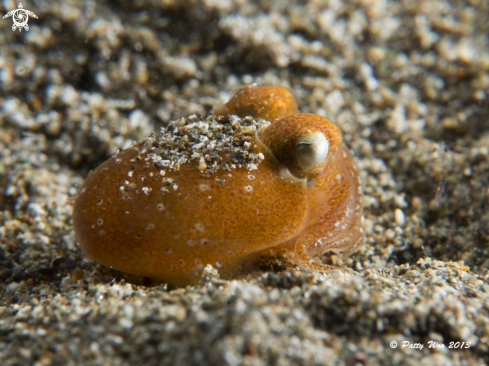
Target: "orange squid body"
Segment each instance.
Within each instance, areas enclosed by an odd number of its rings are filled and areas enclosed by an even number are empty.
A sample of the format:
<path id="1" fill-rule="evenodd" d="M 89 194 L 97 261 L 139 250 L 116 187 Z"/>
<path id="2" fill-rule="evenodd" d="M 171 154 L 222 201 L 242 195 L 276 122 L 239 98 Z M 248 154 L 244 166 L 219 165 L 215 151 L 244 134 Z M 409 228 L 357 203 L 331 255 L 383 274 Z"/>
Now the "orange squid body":
<path id="1" fill-rule="evenodd" d="M 286 88 L 250 86 L 238 89 L 227 105 L 217 107 L 205 122 L 185 118 L 172 123 L 165 131 L 125 150 L 108 160 L 90 173 L 80 190 L 73 212 L 74 230 L 83 250 L 89 258 L 118 270 L 136 275 L 156 278 L 177 286 L 195 283 L 199 278 L 205 265 L 212 264 L 224 278 L 232 278 L 248 267 L 243 264 L 260 253 L 272 254 L 278 250 L 290 252 L 290 260 L 304 268 L 314 270 L 338 269 L 321 263 L 313 258 L 330 250 L 346 256 L 357 250 L 363 239 L 361 227 L 361 186 L 350 154 L 342 141 L 341 133 L 332 122 L 320 116 L 299 113 L 291 93 Z"/>

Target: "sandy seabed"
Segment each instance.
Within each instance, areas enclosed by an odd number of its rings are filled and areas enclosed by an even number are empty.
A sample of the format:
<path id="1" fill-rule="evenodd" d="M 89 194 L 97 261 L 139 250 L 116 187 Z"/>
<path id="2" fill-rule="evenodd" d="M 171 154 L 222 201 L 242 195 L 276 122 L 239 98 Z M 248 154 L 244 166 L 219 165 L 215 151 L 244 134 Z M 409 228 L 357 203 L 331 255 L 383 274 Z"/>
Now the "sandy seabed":
<path id="1" fill-rule="evenodd" d="M 485 365 L 489 360 L 489 212 L 488 208 L 489 144 L 489 5 L 486 0 L 314 1 L 145 0 L 112 2 L 75 1 L 23 1 L 24 7 L 39 16 L 29 18 L 29 31 L 12 31 L 12 17 L 0 21 L 0 365 L 413 365 Z M 214 104 L 225 102 L 236 87 L 251 83 L 289 86 L 303 111 L 325 116 L 339 124 L 364 182 L 365 246 L 341 265 L 356 271 L 353 275 L 335 276 L 289 269 L 281 272 L 265 271 L 234 282 L 221 280 L 215 270 L 207 267 L 198 286 L 169 290 L 163 285 L 147 287 L 143 280 L 112 271 L 83 257 L 72 229 L 73 200 L 88 172 L 116 152 L 181 116 L 209 114 Z M 4 0 L 0 5 L 2 16 L 18 6 L 14 1 Z"/>

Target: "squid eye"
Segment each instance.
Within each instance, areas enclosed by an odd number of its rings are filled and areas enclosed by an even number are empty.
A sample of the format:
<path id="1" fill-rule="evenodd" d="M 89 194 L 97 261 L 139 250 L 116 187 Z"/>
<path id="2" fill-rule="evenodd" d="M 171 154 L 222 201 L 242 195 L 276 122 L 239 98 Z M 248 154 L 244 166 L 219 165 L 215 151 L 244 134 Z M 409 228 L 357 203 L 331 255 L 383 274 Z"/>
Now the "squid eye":
<path id="1" fill-rule="evenodd" d="M 329 148 L 329 143 L 325 136 L 321 133 L 311 133 L 305 135 L 300 138 L 295 148 L 295 157 L 298 165 L 301 169 L 307 170 L 313 167 L 317 163 L 325 160 L 327 156 Z"/>

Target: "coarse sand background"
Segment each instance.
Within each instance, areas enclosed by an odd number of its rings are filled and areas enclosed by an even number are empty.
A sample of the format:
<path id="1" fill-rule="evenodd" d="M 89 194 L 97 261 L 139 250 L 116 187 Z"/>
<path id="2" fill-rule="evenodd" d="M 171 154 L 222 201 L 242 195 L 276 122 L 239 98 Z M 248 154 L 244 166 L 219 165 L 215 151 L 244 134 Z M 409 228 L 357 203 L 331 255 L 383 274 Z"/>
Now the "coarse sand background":
<path id="1" fill-rule="evenodd" d="M 12 18 L 0 19 L 0 365 L 478 365 L 489 362 L 489 212 L 488 208 L 489 140 L 489 2 L 485 0 L 456 1 L 412 0 L 299 1 L 239 0 L 22 1 L 39 19 L 29 18 L 29 31 L 12 31 Z M 264 271 L 239 281 L 222 281 L 213 268 L 207 268 L 199 286 L 169 290 L 164 285 L 144 287 L 145 281 L 112 271 L 84 258 L 72 231 L 72 206 L 78 190 L 88 172 L 121 148 L 141 139 L 173 119 L 193 114 L 207 116 L 214 104 L 225 102 L 236 87 L 254 82 L 260 85 L 284 85 L 292 89 L 301 111 L 323 115 L 338 123 L 353 154 L 363 181 L 366 245 L 341 265 L 355 270 L 357 274 L 338 277 L 296 270 Z M 0 5 L 1 16 L 18 7 L 18 2 L 3 0 Z M 402 347 L 404 341 L 424 345 L 423 349 Z M 430 341 L 446 347 L 429 349 Z M 327 256 L 322 259 L 333 263 L 338 258 Z"/>

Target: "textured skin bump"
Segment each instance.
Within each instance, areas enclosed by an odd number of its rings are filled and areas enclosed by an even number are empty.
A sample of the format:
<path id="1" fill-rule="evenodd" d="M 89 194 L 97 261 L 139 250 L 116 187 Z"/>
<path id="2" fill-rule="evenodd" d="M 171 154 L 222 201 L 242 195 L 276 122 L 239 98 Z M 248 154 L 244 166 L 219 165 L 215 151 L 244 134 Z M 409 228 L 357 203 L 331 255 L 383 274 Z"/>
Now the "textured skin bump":
<path id="1" fill-rule="evenodd" d="M 273 121 L 281 117 L 293 114 L 298 112 L 297 105 L 293 96 L 289 89 L 285 87 L 269 86 L 264 86 L 260 87 L 251 85 L 253 86 L 244 86 L 237 89 L 233 94 L 230 100 L 224 105 L 215 106 L 214 110 L 214 114 L 219 115 L 235 114 L 241 117 L 251 116 L 254 118 L 262 118 L 269 121 Z"/>

